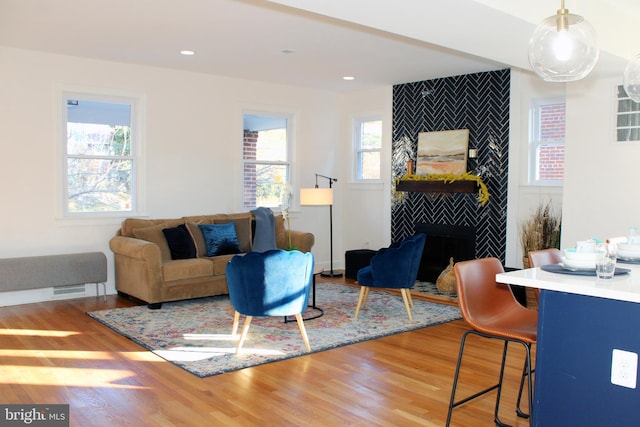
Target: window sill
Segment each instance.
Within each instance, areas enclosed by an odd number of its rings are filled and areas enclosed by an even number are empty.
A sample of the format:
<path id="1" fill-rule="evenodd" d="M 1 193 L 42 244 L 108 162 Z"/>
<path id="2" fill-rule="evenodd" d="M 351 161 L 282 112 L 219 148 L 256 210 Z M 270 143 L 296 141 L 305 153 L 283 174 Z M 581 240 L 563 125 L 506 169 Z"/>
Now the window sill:
<path id="1" fill-rule="evenodd" d="M 55 220 L 56 225 L 63 227 L 76 226 L 92 226 L 121 225 L 123 220 L 127 218 L 147 218 L 149 215 L 137 213 L 118 213 L 120 214 L 108 215 L 87 215 L 79 216 L 57 217 Z"/>
<path id="2" fill-rule="evenodd" d="M 352 189 L 360 189 L 358 190 L 367 189 L 383 189 L 385 184 L 382 180 L 363 180 L 359 181 L 350 181 L 347 186 Z"/>
<path id="3" fill-rule="evenodd" d="M 563 186 L 540 185 L 524 184 L 519 186 L 520 190 L 524 193 L 531 194 L 538 194 L 542 192 L 544 193 L 557 194 L 563 194 Z"/>

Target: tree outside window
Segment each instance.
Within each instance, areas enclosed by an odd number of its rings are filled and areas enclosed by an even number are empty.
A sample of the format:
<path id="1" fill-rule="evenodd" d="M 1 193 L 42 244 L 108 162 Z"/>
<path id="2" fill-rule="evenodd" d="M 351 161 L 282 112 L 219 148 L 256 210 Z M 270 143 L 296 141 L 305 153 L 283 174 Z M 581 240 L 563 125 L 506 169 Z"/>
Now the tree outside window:
<path id="1" fill-rule="evenodd" d="M 65 174 L 65 215 L 128 212 L 132 212 L 135 206 L 134 195 L 134 162 L 133 149 L 132 112 L 136 105 L 132 101 L 104 102 L 100 100 L 82 98 L 81 96 L 69 94 L 64 99 L 66 109 Z"/>
<path id="2" fill-rule="evenodd" d="M 380 165 L 381 161 L 382 131 L 382 120 L 375 118 L 363 118 L 354 120 L 354 136 L 355 158 L 356 162 L 355 169 L 355 176 L 356 180 L 379 180 L 381 175 Z"/>
<path id="3" fill-rule="evenodd" d="M 251 209 L 257 207 L 279 207 L 281 191 L 290 182 L 289 173 L 290 168 L 289 155 L 289 144 L 288 118 L 284 116 L 255 114 L 245 114 L 243 118 L 244 127 L 243 150 L 243 207 Z"/>

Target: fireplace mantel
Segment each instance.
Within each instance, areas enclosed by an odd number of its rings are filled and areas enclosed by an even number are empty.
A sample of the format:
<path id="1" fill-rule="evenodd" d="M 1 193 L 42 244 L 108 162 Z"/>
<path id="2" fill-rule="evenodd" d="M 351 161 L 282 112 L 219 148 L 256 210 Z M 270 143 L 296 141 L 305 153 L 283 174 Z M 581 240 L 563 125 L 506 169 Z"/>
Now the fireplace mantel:
<path id="1" fill-rule="evenodd" d="M 455 181 L 451 182 L 424 180 L 399 180 L 396 186 L 396 191 L 409 192 L 423 192 L 456 193 L 474 193 L 478 192 L 478 184 L 474 181 Z"/>

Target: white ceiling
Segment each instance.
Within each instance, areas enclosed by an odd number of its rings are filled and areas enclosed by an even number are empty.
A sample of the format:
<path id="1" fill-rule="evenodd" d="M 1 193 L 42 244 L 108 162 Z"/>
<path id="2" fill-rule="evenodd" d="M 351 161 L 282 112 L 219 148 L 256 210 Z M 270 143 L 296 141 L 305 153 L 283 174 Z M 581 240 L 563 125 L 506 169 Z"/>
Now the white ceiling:
<path id="1" fill-rule="evenodd" d="M 344 92 L 380 86 L 503 68 L 511 66 L 527 69 L 526 48 L 528 37 L 539 20 L 554 13 L 560 1 L 541 0 L 514 9 L 514 0 L 272 0 L 55 0 L 0 0 L 0 45 L 96 59 L 154 66 Z M 574 3 L 578 9 L 570 12 L 582 14 L 594 25 L 607 45 L 599 67 L 604 72 L 622 73 L 626 46 L 637 41 L 640 50 L 637 26 L 620 34 L 626 19 L 639 19 L 640 0 L 568 0 L 567 8 Z M 183 49 L 196 50 L 196 55 L 188 57 L 178 54 Z M 626 11 L 624 17 L 611 13 L 617 7 Z M 343 81 L 342 76 L 356 76 L 354 81 Z"/>

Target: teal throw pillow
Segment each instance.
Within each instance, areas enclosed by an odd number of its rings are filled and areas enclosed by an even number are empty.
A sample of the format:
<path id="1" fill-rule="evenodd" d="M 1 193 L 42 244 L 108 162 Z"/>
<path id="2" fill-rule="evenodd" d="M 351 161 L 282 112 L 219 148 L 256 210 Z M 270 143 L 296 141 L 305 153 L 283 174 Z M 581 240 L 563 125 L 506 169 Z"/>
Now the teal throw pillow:
<path id="1" fill-rule="evenodd" d="M 234 222 L 228 222 L 230 223 L 218 224 L 198 224 L 198 226 L 202 232 L 205 242 L 207 250 L 207 256 L 212 256 L 241 253 Z"/>

